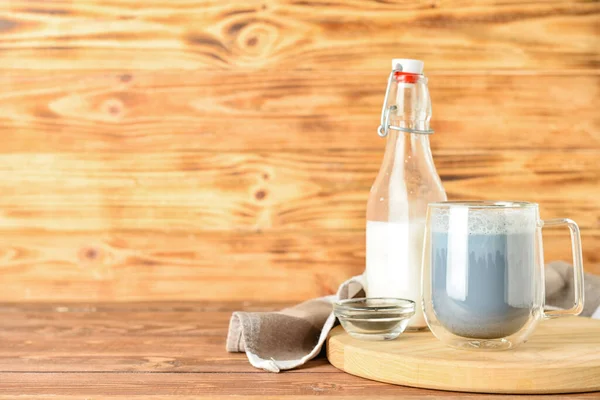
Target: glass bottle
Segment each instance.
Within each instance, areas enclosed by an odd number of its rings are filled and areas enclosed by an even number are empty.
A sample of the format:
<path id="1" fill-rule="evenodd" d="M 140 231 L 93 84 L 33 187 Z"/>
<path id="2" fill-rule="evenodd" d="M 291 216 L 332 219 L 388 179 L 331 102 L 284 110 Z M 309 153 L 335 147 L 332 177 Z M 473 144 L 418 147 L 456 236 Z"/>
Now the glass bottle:
<path id="1" fill-rule="evenodd" d="M 428 203 L 443 201 L 447 198 L 433 161 L 428 137 L 434 132 L 430 130 L 431 104 L 426 77 L 422 74 L 423 61 L 394 58 L 385 96 L 378 134 L 388 139 L 381 167 L 370 192 L 367 207 L 366 240 L 366 291 L 368 297 L 397 297 L 413 300 L 416 304 L 416 313 L 409 325 L 410 329 L 426 329 L 421 303 L 421 268 L 426 211 Z"/>

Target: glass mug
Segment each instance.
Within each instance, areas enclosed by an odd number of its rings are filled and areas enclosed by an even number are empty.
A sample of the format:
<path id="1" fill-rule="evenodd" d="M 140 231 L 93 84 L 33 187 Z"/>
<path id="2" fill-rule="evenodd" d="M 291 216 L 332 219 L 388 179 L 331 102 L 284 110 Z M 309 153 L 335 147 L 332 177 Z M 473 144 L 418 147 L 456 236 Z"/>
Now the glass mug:
<path id="1" fill-rule="evenodd" d="M 539 320 L 567 315 L 577 315 L 583 310 L 583 269 L 579 229 L 576 223 L 568 219 L 540 220 L 538 204 L 523 202 L 479 202 L 442 202 L 429 204 L 427 213 L 423 261 L 423 305 L 426 321 L 433 334 L 444 343 L 453 347 L 467 349 L 500 350 L 510 349 L 526 341 L 533 331 Z M 570 229 L 573 255 L 575 294 L 574 307 L 567 310 L 544 311 L 544 266 L 541 227 L 565 225 Z"/>

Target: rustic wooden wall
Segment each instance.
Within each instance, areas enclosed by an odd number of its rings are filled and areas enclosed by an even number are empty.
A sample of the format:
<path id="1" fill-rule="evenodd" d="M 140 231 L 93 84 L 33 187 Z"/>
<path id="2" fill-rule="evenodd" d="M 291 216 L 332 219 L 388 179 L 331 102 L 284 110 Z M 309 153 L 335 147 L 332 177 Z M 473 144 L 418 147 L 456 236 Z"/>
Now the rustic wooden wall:
<path id="1" fill-rule="evenodd" d="M 4 0 L 0 6 L 0 300 L 128 300 L 245 299 L 297 300 L 332 292 L 341 280 L 362 270 L 364 255 L 364 218 L 367 193 L 380 164 L 384 142 L 375 135 L 389 66 L 392 57 L 425 59 L 434 105 L 432 145 L 437 166 L 451 199 L 515 199 L 541 202 L 544 218 L 570 216 L 582 227 L 586 269 L 600 274 L 600 5 L 597 1 L 329 0 L 185 0 Z M 570 258 L 567 231 L 545 231 L 546 259 Z"/>

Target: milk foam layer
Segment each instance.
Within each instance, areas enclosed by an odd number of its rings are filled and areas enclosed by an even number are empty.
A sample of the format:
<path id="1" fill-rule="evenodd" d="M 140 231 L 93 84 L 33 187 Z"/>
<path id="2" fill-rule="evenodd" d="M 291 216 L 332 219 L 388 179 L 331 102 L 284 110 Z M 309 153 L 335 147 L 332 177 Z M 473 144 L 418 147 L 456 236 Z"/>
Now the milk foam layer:
<path id="1" fill-rule="evenodd" d="M 533 207 L 527 208 L 502 208 L 498 209 L 492 208 L 477 209 L 464 206 L 452 206 L 447 208 L 438 208 L 434 207 L 430 208 L 431 229 L 435 232 L 464 232 L 470 235 L 499 235 L 523 233 L 530 233 L 536 229 L 538 218 L 537 209 Z"/>

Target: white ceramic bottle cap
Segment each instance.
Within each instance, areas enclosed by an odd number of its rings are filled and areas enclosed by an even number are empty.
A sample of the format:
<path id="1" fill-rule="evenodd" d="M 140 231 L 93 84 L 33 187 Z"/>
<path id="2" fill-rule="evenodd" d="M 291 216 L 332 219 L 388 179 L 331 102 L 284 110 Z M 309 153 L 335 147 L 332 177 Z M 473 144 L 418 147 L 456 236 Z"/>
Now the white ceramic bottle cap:
<path id="1" fill-rule="evenodd" d="M 424 62 L 419 60 L 409 59 L 392 59 L 392 70 L 396 68 L 399 63 L 402 67 L 402 71 L 408 73 L 422 74 L 423 72 Z"/>

